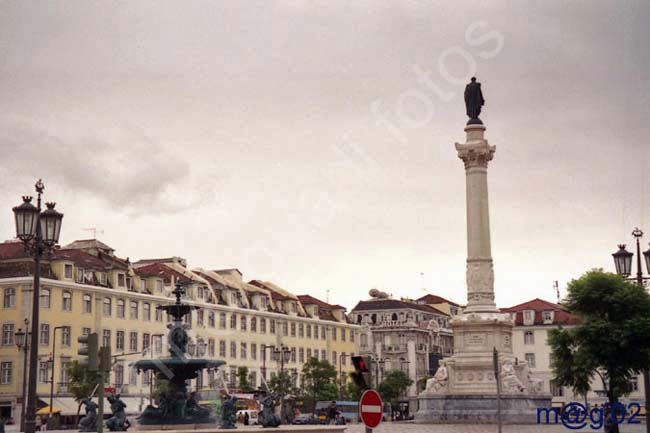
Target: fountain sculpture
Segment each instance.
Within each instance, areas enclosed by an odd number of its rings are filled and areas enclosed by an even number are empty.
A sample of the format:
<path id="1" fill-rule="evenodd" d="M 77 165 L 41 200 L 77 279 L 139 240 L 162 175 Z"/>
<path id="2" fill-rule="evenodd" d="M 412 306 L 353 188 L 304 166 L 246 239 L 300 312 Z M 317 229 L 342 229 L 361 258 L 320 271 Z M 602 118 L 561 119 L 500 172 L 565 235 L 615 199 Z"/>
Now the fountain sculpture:
<path id="1" fill-rule="evenodd" d="M 187 385 L 188 380 L 197 378 L 199 371 L 210 368 L 217 368 L 225 363 L 225 361 L 196 358 L 190 358 L 186 356 L 189 338 L 182 321 L 183 317 L 199 307 L 190 306 L 181 302 L 181 297 L 184 292 L 180 284 L 176 284 L 175 290 L 171 293 L 177 298 L 174 304 L 161 306 L 156 308 L 166 311 L 173 319 L 168 336 L 169 356 L 164 358 L 139 360 L 132 365 L 139 372 L 153 371 L 159 380 L 167 379 L 169 383 L 168 389 L 159 397 L 158 407 L 149 405 L 137 419 L 140 425 L 166 424 L 199 424 L 214 423 L 215 419 L 208 410 L 199 406 L 194 393 L 188 396 Z"/>

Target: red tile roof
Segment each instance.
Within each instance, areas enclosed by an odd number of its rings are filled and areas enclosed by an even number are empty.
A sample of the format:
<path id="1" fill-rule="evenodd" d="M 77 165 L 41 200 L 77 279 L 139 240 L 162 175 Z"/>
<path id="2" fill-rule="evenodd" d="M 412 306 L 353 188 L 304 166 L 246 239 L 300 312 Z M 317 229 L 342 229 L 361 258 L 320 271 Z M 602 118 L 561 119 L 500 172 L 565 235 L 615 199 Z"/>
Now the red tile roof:
<path id="1" fill-rule="evenodd" d="M 55 250 L 51 258 L 52 261 L 59 260 L 65 260 L 73 262 L 77 266 L 85 269 L 96 270 L 105 270 L 110 268 L 110 265 L 97 257 L 78 249 L 59 249 Z"/>
<path id="2" fill-rule="evenodd" d="M 581 323 L 580 318 L 566 310 L 562 305 L 535 298 L 535 299 L 507 308 L 501 308 L 502 312 L 516 313 L 515 322 L 515 326 L 524 326 L 523 316 L 523 312 L 527 310 L 531 310 L 535 312 L 533 326 L 576 325 Z M 554 311 L 552 324 L 544 323 L 542 315 L 544 311 Z"/>
<path id="3" fill-rule="evenodd" d="M 303 305 L 316 305 L 320 307 L 320 308 L 332 310 L 333 309 L 341 309 L 345 310 L 346 308 L 340 305 L 335 305 L 327 303 L 316 298 L 310 295 L 298 295 L 298 298 Z"/>
<path id="4" fill-rule="evenodd" d="M 427 304 L 437 304 L 446 303 L 454 306 L 458 306 L 460 305 L 452 301 L 450 301 L 440 296 L 431 294 L 427 294 L 427 295 L 421 297 L 416 300 L 419 302 L 423 302 Z"/>
<path id="5" fill-rule="evenodd" d="M 175 281 L 179 281 L 182 283 L 191 283 L 191 280 L 182 274 L 161 263 L 152 263 L 152 264 L 135 268 L 134 270 L 136 274 L 142 277 L 158 277 L 162 278 L 166 282 L 171 282 L 173 276 Z"/>
<path id="6" fill-rule="evenodd" d="M 34 261 L 21 261 L 19 262 L 0 263 L 0 278 L 11 278 L 32 276 L 34 272 Z M 45 263 L 41 263 L 41 277 L 52 279 L 56 279 L 56 277 L 52 271 L 50 265 Z"/>
<path id="7" fill-rule="evenodd" d="M 9 241 L 0 243 L 0 260 L 6 260 L 24 258 L 29 258 L 28 254 L 24 251 L 24 244 L 20 241 Z"/>
<path id="8" fill-rule="evenodd" d="M 401 309 L 413 309 L 429 313 L 440 314 L 447 315 L 447 314 L 428 305 L 424 304 L 418 304 L 411 302 L 402 301 L 394 299 L 378 299 L 380 300 L 366 301 L 361 301 L 351 310 L 354 311 L 388 310 Z"/>

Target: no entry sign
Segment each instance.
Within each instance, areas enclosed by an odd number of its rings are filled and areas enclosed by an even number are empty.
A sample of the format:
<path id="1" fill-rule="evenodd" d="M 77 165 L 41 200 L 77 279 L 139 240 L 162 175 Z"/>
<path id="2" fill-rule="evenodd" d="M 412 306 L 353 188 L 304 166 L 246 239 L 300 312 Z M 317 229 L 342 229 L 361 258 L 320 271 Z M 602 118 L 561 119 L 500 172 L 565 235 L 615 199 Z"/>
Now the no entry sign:
<path id="1" fill-rule="evenodd" d="M 359 414 L 361 419 L 368 428 L 375 428 L 380 424 L 383 413 L 383 406 L 381 396 L 374 390 L 367 390 L 361 397 L 359 404 Z"/>

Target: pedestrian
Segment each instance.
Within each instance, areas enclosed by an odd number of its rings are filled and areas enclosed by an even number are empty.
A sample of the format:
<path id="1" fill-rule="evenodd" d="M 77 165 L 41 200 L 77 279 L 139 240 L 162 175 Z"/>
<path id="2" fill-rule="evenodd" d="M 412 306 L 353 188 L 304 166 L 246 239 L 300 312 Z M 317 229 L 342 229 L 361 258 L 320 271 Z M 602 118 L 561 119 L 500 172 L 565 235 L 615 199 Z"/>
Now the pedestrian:
<path id="1" fill-rule="evenodd" d="M 327 414 L 328 424 L 335 424 L 338 411 L 336 405 L 336 401 L 332 401 L 328 409 Z"/>
<path id="2" fill-rule="evenodd" d="M 247 411 L 246 413 L 245 411 L 244 415 L 243 424 L 245 425 L 249 425 L 250 417 Z"/>
<path id="3" fill-rule="evenodd" d="M 1 416 L 0 417 L 0 433 L 5 433 L 5 418 Z"/>

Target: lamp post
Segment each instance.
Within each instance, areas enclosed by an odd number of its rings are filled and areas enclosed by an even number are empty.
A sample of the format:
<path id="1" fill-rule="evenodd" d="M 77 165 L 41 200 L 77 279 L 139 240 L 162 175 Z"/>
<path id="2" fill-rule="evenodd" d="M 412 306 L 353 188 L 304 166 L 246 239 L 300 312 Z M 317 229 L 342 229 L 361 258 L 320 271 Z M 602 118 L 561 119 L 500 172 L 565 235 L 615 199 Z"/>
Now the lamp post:
<path id="1" fill-rule="evenodd" d="M 43 254 L 51 251 L 58 242 L 62 223 L 63 215 L 55 210 L 55 203 L 46 203 L 47 210 L 41 211 L 41 197 L 44 190 L 44 183 L 39 179 L 35 185 L 35 190 L 37 194 L 37 206 L 32 205 L 32 196 L 23 196 L 23 203 L 13 208 L 15 218 L 17 237 L 25 244 L 25 251 L 34 258 L 34 267 L 30 349 L 28 395 L 28 399 L 26 411 L 25 433 L 35 433 L 37 372 L 38 356 L 39 305 L 40 297 L 40 265 Z"/>
<path id="2" fill-rule="evenodd" d="M 48 420 L 51 420 L 52 417 L 54 388 L 54 373 L 55 369 L 56 349 L 56 331 L 65 328 L 65 326 L 58 326 L 53 328 L 52 352 L 52 363 L 50 381 L 49 411 Z"/>
<path id="3" fill-rule="evenodd" d="M 264 383 L 267 384 L 266 371 L 267 373 L 266 366 L 266 350 L 269 349 L 273 352 L 274 346 L 271 345 L 261 344 L 262 352 L 262 377 L 264 381 Z M 266 386 L 268 390 L 268 385 L 266 385 Z"/>
<path id="4" fill-rule="evenodd" d="M 373 360 L 375 364 L 375 377 L 376 375 L 375 382 L 375 389 L 377 389 L 380 383 L 379 373 L 380 371 L 380 363 L 381 365 L 381 370 L 383 374 L 383 369 L 385 362 L 388 358 L 375 358 Z"/>
<path id="5" fill-rule="evenodd" d="M 280 362 L 280 372 L 281 384 L 284 380 L 284 364 L 290 360 L 291 354 L 291 349 L 283 345 L 279 348 L 273 348 L 273 355 L 275 360 Z M 281 388 L 280 403 L 281 406 L 280 411 L 281 422 L 285 419 L 285 413 L 284 402 L 285 392 L 284 387 Z"/>
<path id="6" fill-rule="evenodd" d="M 25 429 L 26 400 L 27 382 L 27 365 L 28 353 L 30 349 L 29 339 L 31 334 L 30 332 L 26 332 L 19 328 L 17 332 L 14 333 L 16 345 L 18 349 L 23 351 L 23 372 L 22 395 L 21 415 L 20 430 L 23 433 Z M 24 321 L 26 330 L 29 326 L 29 321 L 26 317 Z"/>
<path id="7" fill-rule="evenodd" d="M 637 270 L 636 277 L 630 277 L 632 266 L 633 253 L 629 252 L 625 249 L 626 244 L 618 244 L 619 250 L 612 254 L 614 260 L 617 273 L 626 279 L 634 281 L 643 288 L 644 286 L 644 281 L 650 280 L 650 277 L 644 277 L 641 262 L 640 240 L 643 236 L 643 232 L 638 227 L 633 230 L 632 235 L 636 241 L 636 264 Z M 645 407 L 650 408 L 650 369 L 646 367 L 643 371 L 645 400 Z M 648 271 L 650 274 L 650 248 L 643 253 Z M 645 416 L 646 420 L 646 433 L 650 433 L 650 411 L 646 410 Z"/>

